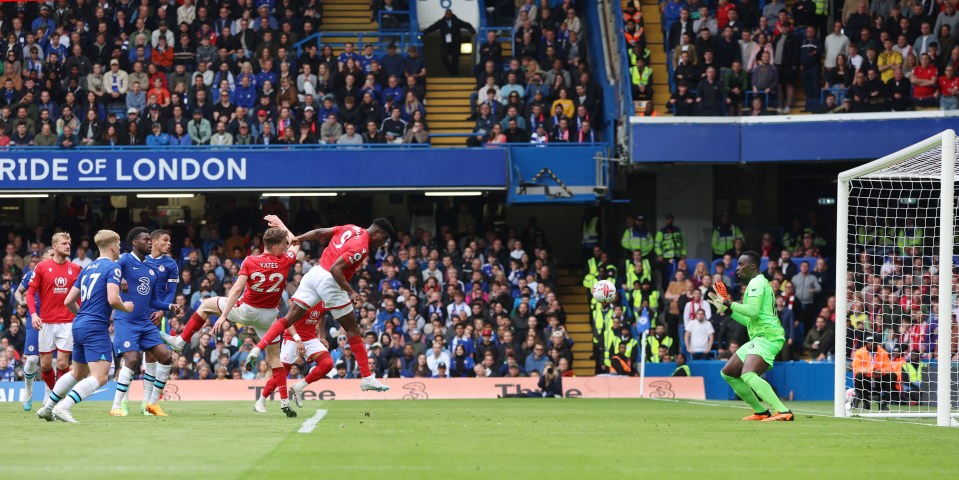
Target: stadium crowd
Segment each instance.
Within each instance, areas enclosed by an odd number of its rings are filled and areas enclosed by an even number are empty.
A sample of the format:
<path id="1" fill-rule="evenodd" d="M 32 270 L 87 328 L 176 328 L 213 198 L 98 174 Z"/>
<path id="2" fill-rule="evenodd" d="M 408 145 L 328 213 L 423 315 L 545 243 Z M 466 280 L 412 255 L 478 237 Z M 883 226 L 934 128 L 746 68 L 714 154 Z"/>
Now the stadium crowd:
<path id="1" fill-rule="evenodd" d="M 513 377 L 543 374 L 548 366 L 561 375 L 572 375 L 572 340 L 565 330 L 566 315 L 555 293 L 555 266 L 549 243 L 533 217 L 522 230 L 505 227 L 469 204 L 453 205 L 447 202 L 415 210 L 410 231 L 399 232 L 389 248 L 374 253 L 353 280 L 362 301 L 357 310 L 372 368 L 381 377 Z M 175 298 L 182 311 L 166 318 L 162 327 L 169 333 L 179 333 L 204 298 L 227 294 L 245 257 L 262 251 L 263 214 L 279 214 L 297 234 L 321 224 L 322 215 L 306 200 L 292 217 L 277 199 L 266 200 L 261 207 L 253 197 L 246 209 L 229 205 L 207 215 L 205 223 L 192 222 L 172 230 L 174 246 L 170 253 L 180 264 L 180 279 Z M 18 378 L 24 343 L 23 318 L 29 318 L 24 307 L 16 304 L 12 297 L 24 272 L 36 265 L 53 231 L 52 224 L 43 224 L 30 231 L 8 231 L 0 303 L 2 315 L 0 380 Z M 262 357 L 257 371 L 248 374 L 241 368 L 256 341 L 251 331 L 235 324 L 218 336 L 211 331 L 215 316 L 174 360 L 171 378 L 215 379 L 236 378 L 268 378 L 273 374 Z M 85 210 L 79 207 L 53 223 L 73 230 L 75 264 L 87 265 L 98 256 L 89 236 L 102 226 L 113 226 L 107 217 L 64 223 L 66 217 Z M 337 378 L 355 378 L 358 366 L 342 329 L 330 317 L 319 337 L 328 340 Z M 322 246 L 306 244 L 302 250 L 283 295 L 282 316 L 304 273 L 317 264 Z M 310 369 L 301 356 L 290 372 L 290 378 L 302 378 Z M 152 229 L 159 226 L 146 215 L 140 223 Z"/>
<path id="2" fill-rule="evenodd" d="M 714 284 L 723 281 L 735 299 L 741 298 L 745 286 L 737 282 L 735 271 L 738 259 L 743 252 L 754 249 L 764 261 L 764 274 L 777 294 L 777 309 L 786 334 L 787 344 L 779 355 L 782 360 L 830 361 L 834 353 L 835 303 L 834 273 L 822 252 L 826 245 L 816 211 L 810 211 L 807 220 L 797 216 L 790 227 L 764 232 L 756 245 L 750 245 L 727 211 L 723 212 L 710 238 L 714 258 L 694 261 L 687 257 L 687 245 L 683 230 L 674 224 L 672 215 L 665 216 L 662 229 L 651 231 L 643 215 L 628 218 L 619 244 L 607 250 L 597 243 L 588 245 L 592 251 L 584 268 L 584 287 L 591 287 L 597 280 L 609 279 L 619 287 L 619 299 L 609 308 L 591 300 L 591 319 L 596 372 L 633 375 L 642 349 L 639 342 L 648 324 L 648 340 L 645 352 L 647 362 L 680 361 L 679 374 L 688 374 L 688 367 L 683 368 L 686 359 L 729 359 L 748 338 L 746 329 L 730 317 L 716 313 L 706 299 Z"/>
<path id="3" fill-rule="evenodd" d="M 813 113 L 846 113 L 900 111 L 931 108 L 959 109 L 959 44 L 959 19 L 955 0 L 934 1 L 850 0 L 833 2 L 835 23 L 826 25 L 830 2 L 823 0 L 799 0 L 788 6 L 778 0 L 720 0 L 716 3 L 699 0 L 662 0 L 661 7 L 671 93 L 667 108 L 677 116 L 761 115 L 790 112 L 797 84 L 801 85 L 805 96 L 804 110 Z M 631 3 L 626 10 L 626 40 L 630 46 L 631 76 L 635 100 L 652 100 L 652 71 L 642 29 L 642 17 Z"/>
<path id="4" fill-rule="evenodd" d="M 511 24 L 515 46 L 511 57 L 503 56 L 500 36 L 494 31 L 489 31 L 479 50 L 479 60 L 474 69 L 476 90 L 471 96 L 471 120 L 475 119 L 474 136 L 468 139 L 467 146 L 504 143 L 591 143 L 600 141 L 603 93 L 599 84 L 591 78 L 587 62 L 585 22 L 578 11 L 577 2 L 570 0 L 558 2 L 523 0 L 495 15 L 501 16 L 515 11 Z"/>

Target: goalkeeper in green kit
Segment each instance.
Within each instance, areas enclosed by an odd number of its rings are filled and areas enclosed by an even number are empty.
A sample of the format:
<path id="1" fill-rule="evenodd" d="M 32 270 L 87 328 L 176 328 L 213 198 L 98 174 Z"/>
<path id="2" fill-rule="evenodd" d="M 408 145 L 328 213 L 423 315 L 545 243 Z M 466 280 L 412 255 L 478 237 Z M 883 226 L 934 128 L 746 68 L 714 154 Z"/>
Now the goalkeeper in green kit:
<path id="1" fill-rule="evenodd" d="M 720 315 L 730 310 L 733 319 L 747 328 L 750 341 L 742 345 L 722 370 L 722 376 L 738 395 L 754 409 L 754 413 L 742 420 L 777 421 L 794 421 L 794 416 L 780 400 L 768 382 L 761 377 L 773 365 L 775 358 L 785 343 L 784 331 L 775 309 L 775 296 L 771 285 L 759 271 L 760 257 L 756 252 L 747 251 L 739 258 L 736 273 L 739 280 L 748 284 L 741 303 L 732 302 L 723 284 L 719 281 L 714 287 L 715 291 L 709 294 L 709 301 Z M 760 399 L 772 408 L 773 413 L 763 405 Z"/>

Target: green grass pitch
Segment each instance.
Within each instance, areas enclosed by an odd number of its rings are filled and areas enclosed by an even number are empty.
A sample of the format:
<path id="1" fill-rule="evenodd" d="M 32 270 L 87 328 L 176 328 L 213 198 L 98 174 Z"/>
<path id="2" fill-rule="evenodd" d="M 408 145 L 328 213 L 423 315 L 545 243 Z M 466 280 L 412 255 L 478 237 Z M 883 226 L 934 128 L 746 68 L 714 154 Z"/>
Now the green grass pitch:
<path id="1" fill-rule="evenodd" d="M 0 424 L 5 441 L 0 453 L 0 477 L 11 480 L 49 478 L 192 478 L 215 479 L 316 478 L 453 479 L 564 478 L 579 479 L 654 478 L 738 479 L 881 478 L 955 478 L 959 471 L 959 429 L 933 427 L 916 421 L 884 421 L 830 418 L 830 404 L 793 402 L 798 421 L 791 423 L 741 422 L 740 418 L 748 413 L 740 403 L 639 400 L 511 399 L 507 400 L 351 401 L 308 402 L 295 420 L 283 417 L 276 402 L 268 402 L 269 415 L 253 413 L 250 402 L 166 402 L 167 418 L 107 417 L 107 402 L 82 403 L 73 410 L 81 424 L 45 423 L 11 403 L 1 405 Z M 319 408 L 328 412 L 311 433 L 297 432 Z"/>

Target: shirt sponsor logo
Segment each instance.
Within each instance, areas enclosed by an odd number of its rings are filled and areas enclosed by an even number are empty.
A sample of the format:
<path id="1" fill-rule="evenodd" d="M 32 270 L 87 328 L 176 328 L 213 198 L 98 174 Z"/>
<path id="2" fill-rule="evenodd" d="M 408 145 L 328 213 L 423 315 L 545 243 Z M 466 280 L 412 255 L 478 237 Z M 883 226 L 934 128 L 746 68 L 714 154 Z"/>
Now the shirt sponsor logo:
<path id="1" fill-rule="evenodd" d="M 55 287 L 53 290 L 53 294 L 67 294 L 67 289 L 66 287 L 67 283 L 67 279 L 64 277 L 56 277 L 54 281 Z"/>

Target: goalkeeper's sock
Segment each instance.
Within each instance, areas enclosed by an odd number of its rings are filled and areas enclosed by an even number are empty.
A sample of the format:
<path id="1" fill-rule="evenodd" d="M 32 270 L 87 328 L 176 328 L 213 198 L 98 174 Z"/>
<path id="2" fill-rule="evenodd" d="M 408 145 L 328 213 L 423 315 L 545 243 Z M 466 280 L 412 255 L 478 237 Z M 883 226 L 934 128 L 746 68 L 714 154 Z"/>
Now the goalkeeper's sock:
<path id="1" fill-rule="evenodd" d="M 272 343 L 276 338 L 282 335 L 283 331 L 287 329 L 288 325 L 286 317 L 283 317 L 276 320 L 262 337 L 257 346 L 261 351 L 265 350 L 268 344 Z"/>
<path id="2" fill-rule="evenodd" d="M 788 408 L 783 404 L 768 382 L 753 372 L 747 372 L 742 374 L 741 378 L 753 391 L 775 411 L 779 413 L 789 412 Z"/>
<path id="3" fill-rule="evenodd" d="M 748 384 L 744 380 L 743 378 L 729 376 L 722 372 L 723 379 L 729 384 L 739 397 L 753 408 L 755 413 L 762 413 L 767 411 Z"/>

